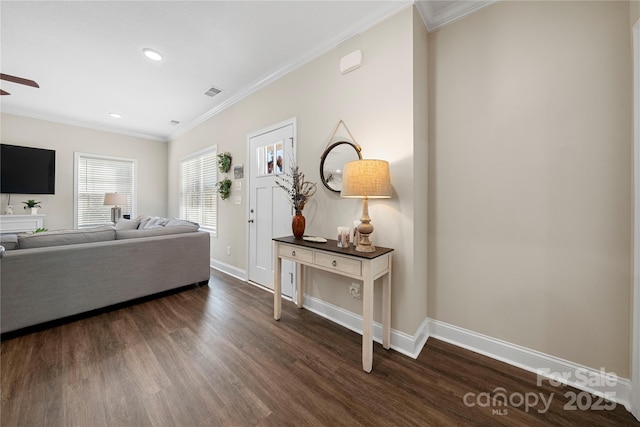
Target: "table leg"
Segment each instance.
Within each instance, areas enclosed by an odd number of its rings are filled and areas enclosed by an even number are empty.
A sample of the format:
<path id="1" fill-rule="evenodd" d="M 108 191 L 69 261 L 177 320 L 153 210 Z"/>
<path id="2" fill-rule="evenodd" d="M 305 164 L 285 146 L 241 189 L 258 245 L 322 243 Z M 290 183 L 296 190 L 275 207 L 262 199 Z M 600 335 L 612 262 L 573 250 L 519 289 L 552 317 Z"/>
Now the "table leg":
<path id="1" fill-rule="evenodd" d="M 391 256 L 389 256 L 389 271 L 383 278 L 382 303 L 382 334 L 383 348 L 388 349 L 390 348 L 390 342 L 391 332 L 390 323 L 391 301 Z"/>
<path id="2" fill-rule="evenodd" d="M 279 320 L 281 316 L 281 277 L 282 259 L 278 255 L 278 246 L 276 242 L 274 245 L 274 311 L 274 319 Z"/>
<path id="3" fill-rule="evenodd" d="M 297 288 L 296 295 L 297 298 L 296 303 L 299 309 L 303 308 L 304 286 L 304 267 L 301 263 L 296 263 L 296 290 Z"/>
<path id="4" fill-rule="evenodd" d="M 370 272 L 364 275 L 363 286 L 363 326 L 362 349 L 362 364 L 364 372 L 371 372 L 372 368 L 373 356 L 372 322 L 373 320 L 373 298 L 374 284 Z"/>

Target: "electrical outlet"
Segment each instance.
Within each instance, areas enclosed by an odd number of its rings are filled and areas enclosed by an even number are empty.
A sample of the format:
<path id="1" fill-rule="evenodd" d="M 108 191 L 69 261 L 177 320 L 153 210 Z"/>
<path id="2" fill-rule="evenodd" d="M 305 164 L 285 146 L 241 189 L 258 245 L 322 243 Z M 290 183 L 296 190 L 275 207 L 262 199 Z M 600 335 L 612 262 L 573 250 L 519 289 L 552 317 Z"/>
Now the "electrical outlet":
<path id="1" fill-rule="evenodd" d="M 360 299 L 361 295 L 360 291 L 361 289 L 360 284 L 358 283 L 353 282 L 350 286 L 349 289 L 349 293 L 351 297 L 358 299 Z"/>
<path id="2" fill-rule="evenodd" d="M 227 246 L 227 256 L 231 256 L 231 246 Z"/>

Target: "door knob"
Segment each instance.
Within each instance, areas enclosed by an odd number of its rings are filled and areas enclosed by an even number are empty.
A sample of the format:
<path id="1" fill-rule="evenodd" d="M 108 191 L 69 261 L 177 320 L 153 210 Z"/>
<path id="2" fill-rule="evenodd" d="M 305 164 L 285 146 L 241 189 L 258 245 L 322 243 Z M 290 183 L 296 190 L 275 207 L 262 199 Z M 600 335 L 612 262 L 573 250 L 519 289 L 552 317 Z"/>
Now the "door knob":
<path id="1" fill-rule="evenodd" d="M 255 221 L 253 219 L 249 219 L 248 222 L 248 223 L 252 223 Z"/>

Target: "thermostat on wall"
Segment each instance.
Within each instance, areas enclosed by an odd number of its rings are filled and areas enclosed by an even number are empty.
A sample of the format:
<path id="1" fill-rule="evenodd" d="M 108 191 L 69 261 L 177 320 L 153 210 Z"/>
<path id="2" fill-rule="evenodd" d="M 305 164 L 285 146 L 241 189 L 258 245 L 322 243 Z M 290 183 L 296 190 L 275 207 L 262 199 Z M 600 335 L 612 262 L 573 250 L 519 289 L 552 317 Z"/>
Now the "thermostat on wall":
<path id="1" fill-rule="evenodd" d="M 356 50 L 343 57 L 340 61 L 340 69 L 343 75 L 358 68 L 361 66 L 362 58 L 362 54 L 361 50 Z"/>

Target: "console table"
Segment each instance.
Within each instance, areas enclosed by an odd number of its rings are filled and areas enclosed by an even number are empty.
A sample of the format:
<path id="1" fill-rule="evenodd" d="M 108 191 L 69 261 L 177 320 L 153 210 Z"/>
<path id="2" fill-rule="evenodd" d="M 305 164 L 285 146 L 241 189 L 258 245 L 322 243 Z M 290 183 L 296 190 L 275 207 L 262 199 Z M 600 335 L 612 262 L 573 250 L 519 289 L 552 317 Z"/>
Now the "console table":
<path id="1" fill-rule="evenodd" d="M 4 233 L 27 232 L 31 232 L 39 228 L 44 228 L 44 222 L 45 214 L 38 214 L 36 215 L 0 215 L 0 232 Z"/>
<path id="2" fill-rule="evenodd" d="M 304 267 L 310 267 L 331 272 L 363 282 L 363 315 L 362 366 L 364 371 L 368 372 L 372 371 L 373 353 L 373 339 L 372 334 L 373 312 L 373 299 L 374 282 L 378 277 L 383 277 L 382 301 L 382 339 L 384 348 L 389 350 L 390 344 L 391 278 L 392 255 L 393 249 L 376 246 L 376 251 L 371 253 L 357 252 L 354 247 L 338 248 L 336 240 L 329 240 L 325 243 L 311 242 L 289 236 L 274 239 L 274 319 L 279 320 L 281 316 L 281 274 L 282 258 L 296 263 L 297 275 L 297 292 L 296 305 L 301 309 L 303 305 L 304 283 Z"/>

